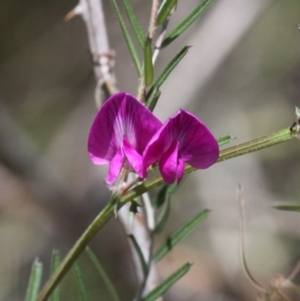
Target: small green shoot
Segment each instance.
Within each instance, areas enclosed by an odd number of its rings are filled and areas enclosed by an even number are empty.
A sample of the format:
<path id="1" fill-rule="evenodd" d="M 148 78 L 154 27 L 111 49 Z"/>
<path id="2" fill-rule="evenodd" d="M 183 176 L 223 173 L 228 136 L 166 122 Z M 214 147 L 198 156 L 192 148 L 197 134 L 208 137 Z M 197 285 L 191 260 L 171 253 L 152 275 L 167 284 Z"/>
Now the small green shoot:
<path id="1" fill-rule="evenodd" d="M 37 258 L 33 263 L 29 280 L 28 288 L 27 286 L 26 296 L 25 300 L 28 301 L 35 301 L 38 295 L 38 293 L 40 288 L 43 271 L 43 267 L 42 262 L 41 264 Z"/>
<path id="2" fill-rule="evenodd" d="M 183 21 L 171 31 L 165 39 L 162 44 L 162 48 L 166 47 L 167 46 L 172 42 L 186 30 L 200 15 L 210 3 L 212 1 L 210 0 L 206 0 L 202 2 L 201 2 Z"/>
<path id="3" fill-rule="evenodd" d="M 111 2 L 115 11 L 116 15 L 118 20 L 124 37 L 128 47 L 130 53 L 135 65 L 138 75 L 139 76 L 141 76 L 142 70 L 140 60 L 133 42 L 127 29 L 124 21 L 121 14 L 116 0 L 111 0 Z"/>
<path id="4" fill-rule="evenodd" d="M 88 291 L 83 275 L 82 271 L 78 263 L 76 261 L 73 266 L 73 269 L 75 277 L 78 290 L 80 298 L 81 301 L 91 301 Z"/>
<path id="5" fill-rule="evenodd" d="M 125 7 L 126 13 L 128 17 L 129 21 L 135 35 L 135 37 L 141 49 L 145 46 L 144 45 L 145 36 L 140 24 L 135 14 L 132 6 L 130 2 L 130 0 L 123 0 L 124 5 Z"/>
<path id="6" fill-rule="evenodd" d="M 109 278 L 100 262 L 92 250 L 88 247 L 87 246 L 86 251 L 91 260 L 95 266 L 106 287 L 110 294 L 113 301 L 121 301 L 120 297 L 119 297 L 115 288 L 112 282 Z"/>
<path id="7" fill-rule="evenodd" d="M 154 256 L 155 262 L 159 261 L 174 248 L 174 246 L 202 221 L 205 220 L 208 215 L 210 211 L 211 210 L 205 209 L 197 214 L 188 221 L 176 231 L 171 235 L 169 237 L 166 241 L 166 242 L 162 244 L 158 250 L 156 251 Z"/>
<path id="8" fill-rule="evenodd" d="M 192 263 L 186 263 L 180 268 L 165 280 L 143 298 L 142 297 L 141 301 L 154 301 L 161 296 L 175 283 L 187 273 L 191 267 Z"/>

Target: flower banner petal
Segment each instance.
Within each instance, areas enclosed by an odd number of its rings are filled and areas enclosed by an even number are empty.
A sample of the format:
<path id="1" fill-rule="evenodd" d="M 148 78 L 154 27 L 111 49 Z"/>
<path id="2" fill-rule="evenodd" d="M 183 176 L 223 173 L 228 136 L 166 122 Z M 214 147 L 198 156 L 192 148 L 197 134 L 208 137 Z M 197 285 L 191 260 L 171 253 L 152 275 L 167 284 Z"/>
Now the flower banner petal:
<path id="1" fill-rule="evenodd" d="M 118 144 L 117 138 L 117 134 L 115 130 L 114 123 L 118 118 L 121 105 L 125 97 L 125 93 L 118 93 L 107 100 L 101 108 L 98 113 L 92 125 L 89 136 L 88 141 L 88 151 L 92 161 L 96 164 L 105 164 L 112 160 L 121 145 L 123 134 L 120 141 Z M 120 130 L 122 133 L 122 122 Z"/>
<path id="2" fill-rule="evenodd" d="M 123 143 L 123 138 L 125 135 L 129 142 L 132 146 L 139 154 L 143 153 L 144 149 L 151 138 L 162 125 L 162 123 L 154 116 L 152 112 L 131 95 L 125 92 L 121 92 L 116 94 L 106 101 L 98 113 L 92 125 L 88 140 L 88 150 L 91 160 L 96 164 L 106 164 L 112 160 L 116 153 Z"/>
<path id="3" fill-rule="evenodd" d="M 219 154 L 219 147 L 217 141 L 207 127 L 197 117 L 190 113 L 183 110 L 180 111 L 181 116 L 180 117 L 181 130 L 179 135 L 182 137 L 180 141 L 180 149 L 179 151 L 182 159 L 187 163 L 194 167 L 194 168 L 203 169 L 207 168 L 216 162 L 218 158 Z"/>

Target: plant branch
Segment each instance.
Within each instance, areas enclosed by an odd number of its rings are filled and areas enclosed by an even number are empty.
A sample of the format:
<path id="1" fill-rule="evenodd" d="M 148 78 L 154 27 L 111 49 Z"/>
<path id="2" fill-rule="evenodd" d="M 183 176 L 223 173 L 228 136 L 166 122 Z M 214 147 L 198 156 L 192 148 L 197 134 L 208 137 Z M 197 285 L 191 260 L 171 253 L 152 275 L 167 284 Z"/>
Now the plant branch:
<path id="1" fill-rule="evenodd" d="M 98 232 L 114 215 L 114 202 L 117 200 L 113 197 L 81 236 L 62 262 L 54 274 L 50 278 L 38 296 L 37 301 L 45 301 L 51 294 L 54 289 L 92 239 Z M 260 138 L 235 146 L 222 150 L 219 156 L 218 162 L 220 162 L 236 157 L 260 150 L 277 144 L 285 142 L 298 137 L 299 139 L 299 131 L 300 131 L 298 121 L 292 128 L 288 128 Z M 148 191 L 164 183 L 161 176 L 156 177 L 148 180 L 129 191 L 125 195 L 120 198 L 119 203 L 120 208 L 130 201 Z M 190 166 L 186 166 L 185 171 L 185 175 L 196 170 Z"/>
<path id="2" fill-rule="evenodd" d="M 116 84 L 116 80 L 113 72 L 115 53 L 109 46 L 109 41 L 107 36 L 107 32 L 105 24 L 104 14 L 101 0 L 79 0 L 79 2 L 73 10 L 66 15 L 65 20 L 67 21 L 79 14 L 84 20 L 87 30 L 89 45 L 93 62 L 93 68 L 97 84 L 96 86 L 95 93 L 96 106 L 99 109 L 104 101 L 111 95 L 115 94 L 117 91 Z M 102 97 L 101 91 L 105 93 Z"/>

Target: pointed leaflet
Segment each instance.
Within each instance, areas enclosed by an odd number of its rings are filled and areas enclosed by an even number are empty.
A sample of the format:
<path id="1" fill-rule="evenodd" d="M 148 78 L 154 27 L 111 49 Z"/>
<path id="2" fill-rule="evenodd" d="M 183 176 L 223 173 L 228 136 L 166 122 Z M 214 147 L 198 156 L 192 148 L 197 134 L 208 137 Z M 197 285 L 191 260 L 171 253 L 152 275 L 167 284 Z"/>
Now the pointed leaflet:
<path id="1" fill-rule="evenodd" d="M 271 206 L 275 209 L 285 211 L 300 212 L 300 205 L 298 204 L 289 204 L 285 205 L 281 205 Z"/>
<path id="2" fill-rule="evenodd" d="M 106 273 L 100 262 L 97 258 L 95 254 L 93 252 L 88 246 L 86 249 L 86 251 L 90 258 L 93 263 L 98 271 L 105 284 L 105 286 L 109 292 L 113 301 L 120 301 L 120 297 L 119 297 L 113 284 Z"/>
<path id="3" fill-rule="evenodd" d="M 228 135 L 220 137 L 217 140 L 219 146 L 222 146 L 229 143 L 233 140 L 235 139 L 235 137 Z"/>
<path id="4" fill-rule="evenodd" d="M 164 23 L 164 22 L 168 17 L 174 6 L 176 5 L 177 1 L 178 0 L 164 0 L 161 5 L 159 9 L 156 21 L 156 25 L 158 26 Z"/>
<path id="5" fill-rule="evenodd" d="M 171 251 L 176 244 L 183 238 L 193 229 L 208 216 L 210 210 L 206 209 L 197 214 L 188 221 L 181 227 L 173 233 L 159 249 L 155 252 L 154 257 L 155 262 L 157 262 L 161 260 L 167 253 Z"/>
<path id="6" fill-rule="evenodd" d="M 152 84 L 153 78 L 153 73 L 152 54 L 152 39 L 151 39 L 148 37 L 147 36 L 144 48 L 144 75 L 146 86 L 148 86 Z"/>
<path id="7" fill-rule="evenodd" d="M 144 41 L 145 37 L 142 29 L 138 21 L 131 5 L 130 0 L 123 0 L 123 3 L 125 7 L 127 15 L 136 38 L 140 47 L 143 48 L 144 46 Z"/>
<path id="8" fill-rule="evenodd" d="M 56 250 L 54 250 L 52 254 L 51 263 L 51 274 L 53 274 L 55 272 L 59 265 L 61 261 L 60 258 L 60 253 Z M 60 291 L 59 286 L 57 286 L 51 295 L 49 299 L 49 301 L 59 301 L 60 299 Z"/>
<path id="9" fill-rule="evenodd" d="M 89 301 L 91 300 L 89 294 L 83 275 L 82 271 L 79 266 L 77 262 L 75 262 L 73 266 L 73 269 L 76 280 L 76 282 L 80 298 L 81 301 Z"/>
<path id="10" fill-rule="evenodd" d="M 154 82 L 146 97 L 146 102 L 147 108 L 148 106 L 151 111 L 153 111 L 156 103 L 152 104 L 152 97 L 156 96 L 156 91 L 159 91 L 159 89 L 164 82 L 181 60 L 186 54 L 188 52 L 189 46 L 185 46 L 171 61 L 159 76 Z"/>
<path id="11" fill-rule="evenodd" d="M 198 17 L 204 10 L 209 4 L 212 1 L 210 0 L 205 0 L 197 6 L 195 10 L 189 15 L 174 29 L 170 32 L 163 42 L 161 47 L 163 48 L 167 46 L 173 41 L 187 29 Z"/>
<path id="12" fill-rule="evenodd" d="M 135 47 L 129 33 L 127 29 L 124 21 L 121 14 L 117 3 L 116 0 L 111 0 L 111 2 L 116 13 L 117 18 L 119 22 L 122 32 L 126 42 L 132 58 L 134 62 L 138 75 L 141 76 L 141 70 L 142 70 L 140 61 Z"/>
<path id="13" fill-rule="evenodd" d="M 161 232 L 164 228 L 165 224 L 166 224 L 169 217 L 170 211 L 170 194 L 168 193 L 167 192 L 166 197 L 164 202 L 164 206 L 162 210 L 162 211 L 157 219 L 156 224 L 155 230 L 154 230 L 156 234 L 161 233 Z"/>
<path id="14" fill-rule="evenodd" d="M 148 267 L 145 259 L 141 249 L 134 235 L 130 234 L 131 235 L 128 235 L 137 254 L 142 268 L 144 277 L 146 278 L 148 273 Z"/>
<path id="15" fill-rule="evenodd" d="M 192 265 L 191 263 L 186 263 L 165 280 L 149 293 L 144 297 L 140 300 L 143 301 L 154 301 L 158 299 L 161 296 L 175 283 L 181 278 L 188 272 Z"/>
<path id="16" fill-rule="evenodd" d="M 40 263 L 38 259 L 36 259 L 33 264 L 32 267 L 28 285 L 26 293 L 26 297 L 25 300 L 28 301 L 35 301 L 37 297 L 40 287 L 42 276 L 43 271 L 43 267 L 42 263 Z"/>
<path id="17" fill-rule="evenodd" d="M 153 111 L 161 94 L 161 93 L 158 86 L 155 86 L 151 88 L 151 90 L 150 94 L 148 93 L 146 97 L 146 105 L 150 111 Z"/>

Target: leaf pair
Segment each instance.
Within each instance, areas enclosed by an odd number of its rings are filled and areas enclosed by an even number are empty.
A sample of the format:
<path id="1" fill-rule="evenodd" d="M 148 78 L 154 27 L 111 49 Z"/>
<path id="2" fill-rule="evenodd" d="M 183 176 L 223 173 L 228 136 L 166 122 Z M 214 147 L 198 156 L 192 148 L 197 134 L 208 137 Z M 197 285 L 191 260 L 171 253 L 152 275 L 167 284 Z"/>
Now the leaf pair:
<path id="1" fill-rule="evenodd" d="M 152 50 L 152 39 L 148 36 L 146 37 L 136 16 L 129 0 L 123 0 L 124 7 L 135 38 L 139 46 L 143 51 L 143 59 L 144 63 L 142 64 L 139 57 L 138 52 L 130 35 L 120 11 L 119 5 L 117 4 L 117 0 L 111 0 L 114 9 L 118 20 L 127 45 L 137 71 L 138 76 L 144 78 L 146 86 L 151 86 L 154 77 L 153 73 Z M 166 47 L 185 31 L 200 15 L 212 0 L 205 0 L 200 4 L 178 25 L 172 30 L 162 43 L 162 47 Z M 155 99 L 158 99 L 152 95 L 157 95 L 157 91 L 163 82 L 184 56 L 188 48 L 186 47 L 174 58 L 158 78 L 152 86 L 151 91 L 147 96 L 147 106 L 153 110 L 155 105 Z M 163 24 L 167 19 L 178 0 L 164 0 L 161 4 L 156 21 L 156 25 L 159 26 Z"/>

